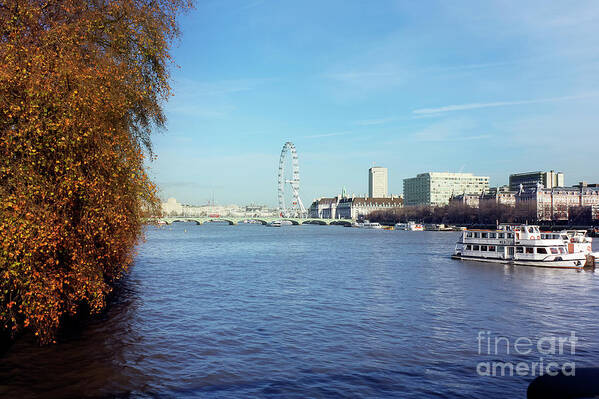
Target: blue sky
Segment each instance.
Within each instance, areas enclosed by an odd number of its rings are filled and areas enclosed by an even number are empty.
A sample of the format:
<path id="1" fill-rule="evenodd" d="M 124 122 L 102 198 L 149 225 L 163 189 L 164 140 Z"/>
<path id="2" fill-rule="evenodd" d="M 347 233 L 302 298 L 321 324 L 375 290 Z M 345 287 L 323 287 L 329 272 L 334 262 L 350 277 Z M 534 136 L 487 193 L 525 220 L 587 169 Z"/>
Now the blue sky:
<path id="1" fill-rule="evenodd" d="M 259 203 L 275 205 L 278 162 L 281 147 L 287 140 L 295 143 L 299 153 L 302 199 L 307 206 L 315 197 L 336 195 L 345 186 L 349 193 L 367 193 L 367 170 L 372 164 L 388 167 L 390 192 L 401 194 L 403 179 L 427 171 L 461 171 L 490 176 L 492 185 L 507 184 L 509 173 L 537 170 L 563 170 L 568 185 L 583 180 L 599 183 L 599 1 L 373 1 L 199 0 L 196 9 L 181 18 L 182 36 L 172 54 L 179 67 L 172 71 L 174 95 L 165 106 L 168 118 L 167 130 L 153 136 L 157 160 L 149 164 L 150 172 L 160 188 L 161 198 L 173 196 L 184 203 L 205 204 L 213 194 L 217 203 Z"/>

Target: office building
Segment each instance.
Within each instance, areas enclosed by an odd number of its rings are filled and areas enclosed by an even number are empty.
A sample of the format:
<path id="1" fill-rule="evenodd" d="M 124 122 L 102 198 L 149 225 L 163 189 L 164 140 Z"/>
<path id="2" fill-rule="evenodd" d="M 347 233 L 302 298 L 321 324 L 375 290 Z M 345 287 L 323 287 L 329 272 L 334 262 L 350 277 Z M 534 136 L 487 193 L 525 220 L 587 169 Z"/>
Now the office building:
<path id="1" fill-rule="evenodd" d="M 369 198 L 388 198 L 388 172 L 387 168 L 381 167 L 373 167 L 369 169 L 369 177 L 368 192 Z"/>
<path id="2" fill-rule="evenodd" d="M 543 172 L 541 171 L 512 174 L 509 177 L 509 186 L 511 191 L 519 191 L 521 186 L 525 190 L 527 189 L 536 188 L 539 184 L 546 188 L 564 187 L 564 174 L 561 172 L 554 172 L 553 170 L 548 172 Z"/>
<path id="3" fill-rule="evenodd" d="M 489 177 L 485 176 L 476 176 L 470 173 L 429 172 L 420 174 L 413 178 L 404 179 L 404 205 L 409 206 L 423 205 L 432 206 L 440 206 L 448 204 L 449 200 L 453 195 L 464 194 L 481 194 L 489 190 Z"/>

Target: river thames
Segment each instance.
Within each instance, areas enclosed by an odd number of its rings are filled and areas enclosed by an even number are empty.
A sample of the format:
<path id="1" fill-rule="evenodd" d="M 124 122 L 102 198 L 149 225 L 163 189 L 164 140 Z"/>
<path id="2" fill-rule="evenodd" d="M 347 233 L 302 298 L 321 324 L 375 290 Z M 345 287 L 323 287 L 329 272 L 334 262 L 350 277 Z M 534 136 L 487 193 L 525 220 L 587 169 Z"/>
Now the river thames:
<path id="1" fill-rule="evenodd" d="M 163 397 L 167 398 L 328 397 L 480 398 L 525 397 L 527 385 L 534 378 L 530 372 L 526 375 L 480 375 L 486 362 L 522 363 L 555 362 L 557 368 L 569 363 L 581 368 L 599 364 L 599 278 L 595 272 L 517 267 L 449 259 L 459 232 L 404 232 L 369 230 L 331 226 L 286 226 L 274 229 L 259 225 L 238 225 L 177 223 L 163 228 L 149 227 L 146 232 L 147 241 L 139 246 L 136 261 L 108 312 L 62 338 L 59 344 L 40 348 L 28 337 L 20 338 L 0 359 L 0 397 Z M 548 352 L 552 338 L 573 337 L 577 338 L 575 349 L 569 345 L 561 352 Z M 513 343 L 518 339 L 532 342 L 530 354 L 514 351 Z M 504 337 L 496 352 L 493 338 Z"/>

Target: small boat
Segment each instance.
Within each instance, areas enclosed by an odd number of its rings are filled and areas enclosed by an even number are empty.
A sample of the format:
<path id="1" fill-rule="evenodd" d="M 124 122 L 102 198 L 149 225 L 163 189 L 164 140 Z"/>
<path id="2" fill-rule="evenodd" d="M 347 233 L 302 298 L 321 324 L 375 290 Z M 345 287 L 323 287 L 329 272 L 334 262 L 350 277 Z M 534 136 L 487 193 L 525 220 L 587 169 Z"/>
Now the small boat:
<path id="1" fill-rule="evenodd" d="M 395 230 L 410 231 L 424 231 L 424 226 L 421 224 L 416 223 L 412 221 L 407 222 L 409 223 L 398 223 L 394 225 Z"/>
<path id="2" fill-rule="evenodd" d="M 280 227 L 294 224 L 290 221 L 286 220 L 276 220 L 266 224 L 266 226 L 273 227 Z"/>
<path id="3" fill-rule="evenodd" d="M 452 258 L 464 260 L 471 260 L 519 265 L 558 268 L 565 268 L 580 269 L 586 266 L 594 266 L 595 259 L 599 258 L 599 253 L 592 253 L 590 246 L 586 247 L 584 252 L 570 252 L 561 233 L 541 233 L 538 226 L 525 224 L 519 225 L 502 224 L 491 230 L 468 229 L 462 232 L 461 236 L 456 245 Z"/>
<path id="4" fill-rule="evenodd" d="M 380 223 L 376 222 L 372 222 L 372 223 L 367 220 L 366 219 L 362 225 L 362 228 L 367 229 L 381 229 L 383 228 L 381 224 L 380 226 Z"/>

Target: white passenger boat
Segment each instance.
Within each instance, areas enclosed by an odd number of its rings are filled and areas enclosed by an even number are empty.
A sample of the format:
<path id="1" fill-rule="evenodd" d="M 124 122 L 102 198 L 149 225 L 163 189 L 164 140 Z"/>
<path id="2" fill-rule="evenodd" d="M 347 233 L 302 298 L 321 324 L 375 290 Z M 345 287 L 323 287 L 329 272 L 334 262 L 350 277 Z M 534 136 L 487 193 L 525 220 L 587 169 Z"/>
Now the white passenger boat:
<path id="1" fill-rule="evenodd" d="M 366 219 L 362 225 L 362 228 L 369 229 L 381 229 L 383 228 L 381 224 L 377 222 L 370 222 L 367 220 Z"/>
<path id="2" fill-rule="evenodd" d="M 266 224 L 266 226 L 273 227 L 279 227 L 287 225 L 291 225 L 294 224 L 290 221 L 286 220 L 276 220 Z"/>
<path id="3" fill-rule="evenodd" d="M 463 231 L 460 239 L 457 244 L 452 259 L 472 260 L 520 265 L 559 268 L 573 268 L 577 269 L 593 265 L 595 260 L 599 255 L 598 253 L 592 253 L 590 246 L 582 252 L 570 252 L 561 234 L 557 234 L 558 238 L 542 236 L 538 226 L 530 225 L 515 225 L 503 224 L 492 230 L 467 229 Z"/>
<path id="4" fill-rule="evenodd" d="M 394 228 L 395 230 L 412 231 L 424 231 L 424 226 L 421 224 L 416 223 L 412 221 L 410 221 L 406 223 L 399 223 L 395 224 Z"/>

